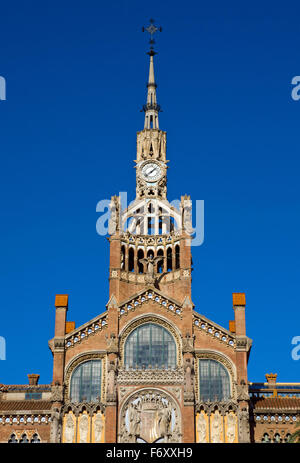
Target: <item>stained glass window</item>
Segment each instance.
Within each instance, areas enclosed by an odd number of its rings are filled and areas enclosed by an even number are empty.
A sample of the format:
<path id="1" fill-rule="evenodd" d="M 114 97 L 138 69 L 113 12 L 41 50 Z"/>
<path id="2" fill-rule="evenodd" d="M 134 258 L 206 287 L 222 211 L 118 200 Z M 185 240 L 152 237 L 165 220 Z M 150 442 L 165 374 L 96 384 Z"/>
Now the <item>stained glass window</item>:
<path id="1" fill-rule="evenodd" d="M 101 360 L 93 360 L 82 363 L 78 366 L 73 373 L 71 379 L 70 396 L 71 402 L 93 402 L 100 401 L 101 393 Z"/>
<path id="2" fill-rule="evenodd" d="M 208 359 L 199 359 L 199 392 L 201 401 L 222 401 L 230 399 L 230 381 L 228 372 L 222 364 L 214 360 Z"/>
<path id="3" fill-rule="evenodd" d="M 176 345 L 172 335 L 162 326 L 151 323 L 147 323 L 138 327 L 129 335 L 125 345 L 125 364 L 127 369 L 131 368 L 148 368 L 150 364 L 152 368 L 158 368 L 160 369 L 169 367 L 174 368 L 176 367 Z"/>

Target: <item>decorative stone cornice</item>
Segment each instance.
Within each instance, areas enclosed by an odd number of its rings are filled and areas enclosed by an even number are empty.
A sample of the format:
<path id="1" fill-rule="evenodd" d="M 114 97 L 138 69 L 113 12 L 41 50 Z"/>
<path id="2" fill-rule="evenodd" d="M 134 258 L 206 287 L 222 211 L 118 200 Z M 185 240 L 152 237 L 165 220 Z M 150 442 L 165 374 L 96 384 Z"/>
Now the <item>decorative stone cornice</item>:
<path id="1" fill-rule="evenodd" d="M 154 236 L 132 234 L 128 232 L 121 234 L 120 238 L 123 244 L 131 245 L 151 246 L 155 246 L 173 244 L 177 244 L 182 237 L 180 231 L 174 231 L 170 233 L 162 235 L 152 235 Z"/>
<path id="2" fill-rule="evenodd" d="M 202 410 L 203 410 L 209 415 L 215 411 L 216 409 L 219 410 L 219 411 L 221 415 L 225 415 L 227 413 L 232 410 L 236 412 L 238 409 L 238 405 L 236 401 L 230 400 L 229 401 L 217 402 L 196 402 L 195 406 L 195 410 L 197 414 L 198 413 Z"/>
<path id="3" fill-rule="evenodd" d="M 55 337 L 53 340 L 54 353 L 55 352 L 64 351 L 65 342 L 65 338 L 63 337 Z"/>
<path id="4" fill-rule="evenodd" d="M 106 406 L 103 402 L 82 402 L 78 403 L 70 402 L 66 402 L 62 408 L 62 414 L 69 413 L 67 412 L 72 411 L 77 418 L 80 414 L 81 414 L 83 410 L 85 410 L 90 414 L 96 413 L 99 409 L 104 415 Z"/>
<path id="5" fill-rule="evenodd" d="M 107 312 L 99 315 L 93 319 L 65 336 L 65 345 L 66 349 L 73 347 L 78 344 L 85 340 L 87 337 L 92 336 L 106 328 L 107 328 Z"/>
<path id="6" fill-rule="evenodd" d="M 246 336 L 236 336 L 236 351 L 243 351 L 248 352 L 250 349 L 252 344 L 252 340 Z"/>
<path id="7" fill-rule="evenodd" d="M 233 349 L 235 349 L 236 345 L 236 340 L 235 336 L 233 336 L 231 332 L 213 322 L 202 315 L 201 315 L 194 311 L 193 320 L 193 324 L 195 328 L 199 330 L 223 344 L 227 345 Z"/>
<path id="8" fill-rule="evenodd" d="M 151 286 L 147 290 L 143 290 L 120 305 L 119 309 L 120 313 L 120 317 L 124 316 L 131 312 L 133 312 L 139 307 L 145 303 L 151 301 L 158 304 L 159 306 L 164 307 L 167 311 L 175 316 L 182 318 L 182 314 L 183 310 L 179 303 L 173 299 L 169 297 L 164 296 L 163 293 Z"/>
<path id="9" fill-rule="evenodd" d="M 127 370 L 122 368 L 118 370 L 117 384 L 122 385 L 131 385 L 154 384 L 166 384 L 170 385 L 177 384 L 184 384 L 184 371 L 182 367 L 179 367 L 175 369 L 164 369 L 166 370 L 158 369 L 147 369 L 135 370 L 131 369 Z"/>

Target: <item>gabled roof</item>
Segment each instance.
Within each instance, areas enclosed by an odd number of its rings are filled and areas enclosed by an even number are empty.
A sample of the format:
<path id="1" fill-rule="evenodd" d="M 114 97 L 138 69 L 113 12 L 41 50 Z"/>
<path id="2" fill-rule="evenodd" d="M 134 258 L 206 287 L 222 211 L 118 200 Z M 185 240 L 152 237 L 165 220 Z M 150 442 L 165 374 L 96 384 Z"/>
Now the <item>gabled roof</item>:
<path id="1" fill-rule="evenodd" d="M 233 333 L 214 322 L 208 319 L 208 318 L 194 310 L 193 313 L 193 319 L 194 317 L 193 323 L 194 327 L 198 329 L 204 333 L 233 348 L 237 347 L 236 346 L 236 337 Z"/>
<path id="2" fill-rule="evenodd" d="M 185 307 L 186 307 L 189 302 L 193 307 L 192 303 L 189 299 L 185 298 L 183 302 L 179 302 L 179 301 L 171 297 L 166 295 L 162 292 L 150 284 L 148 287 L 142 289 L 142 290 L 123 301 L 118 306 L 120 310 L 120 316 L 121 316 L 131 311 L 133 311 L 142 304 L 150 300 L 154 302 L 163 307 L 170 312 L 181 317 Z"/>

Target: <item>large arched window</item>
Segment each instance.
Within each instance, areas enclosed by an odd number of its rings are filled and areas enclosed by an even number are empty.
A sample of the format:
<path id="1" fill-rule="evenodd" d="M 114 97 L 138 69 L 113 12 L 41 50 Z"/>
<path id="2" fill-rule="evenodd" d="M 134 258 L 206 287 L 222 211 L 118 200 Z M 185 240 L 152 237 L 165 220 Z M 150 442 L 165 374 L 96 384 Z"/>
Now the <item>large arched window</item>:
<path id="1" fill-rule="evenodd" d="M 101 395 L 101 360 L 92 360 L 83 363 L 78 366 L 74 371 L 71 378 L 70 393 L 70 398 L 71 402 L 93 402 L 100 401 Z"/>
<path id="2" fill-rule="evenodd" d="M 172 335 L 162 326 L 152 323 L 147 323 L 136 328 L 128 337 L 125 344 L 125 365 L 127 369 L 132 368 L 149 368 L 149 366 L 160 369 L 169 367 L 174 368 L 176 367 L 176 345 Z"/>
<path id="3" fill-rule="evenodd" d="M 222 401 L 230 399 L 230 380 L 228 372 L 224 366 L 220 363 L 214 360 L 208 359 L 199 359 L 199 391 L 200 401 Z"/>

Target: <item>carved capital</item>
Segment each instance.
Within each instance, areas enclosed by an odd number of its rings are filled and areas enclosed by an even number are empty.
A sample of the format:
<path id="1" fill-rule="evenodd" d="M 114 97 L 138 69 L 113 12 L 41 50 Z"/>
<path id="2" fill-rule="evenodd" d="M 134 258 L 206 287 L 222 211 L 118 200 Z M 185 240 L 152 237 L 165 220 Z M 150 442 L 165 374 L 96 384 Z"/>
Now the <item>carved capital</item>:
<path id="1" fill-rule="evenodd" d="M 63 400 L 63 386 L 59 385 L 55 385 L 51 387 L 51 401 L 54 402 L 62 402 Z"/>

